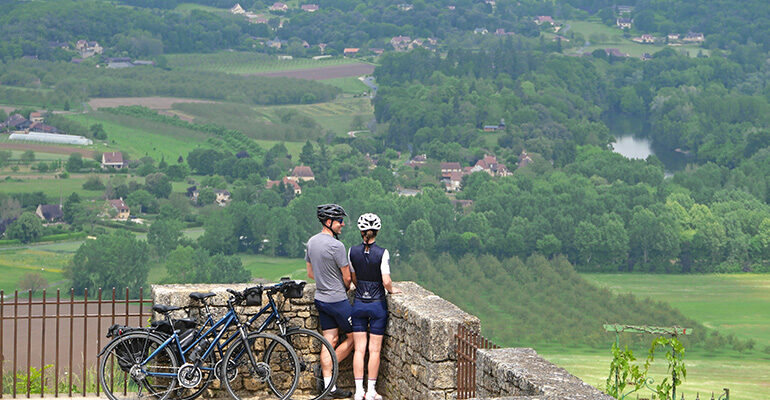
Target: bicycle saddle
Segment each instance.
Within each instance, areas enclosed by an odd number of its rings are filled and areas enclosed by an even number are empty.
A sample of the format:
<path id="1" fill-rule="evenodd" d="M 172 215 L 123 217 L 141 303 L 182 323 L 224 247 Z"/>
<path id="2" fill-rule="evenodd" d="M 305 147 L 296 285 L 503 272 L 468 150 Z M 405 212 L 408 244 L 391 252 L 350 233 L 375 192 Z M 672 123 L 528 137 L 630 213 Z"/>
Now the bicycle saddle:
<path id="1" fill-rule="evenodd" d="M 205 293 L 198 292 L 194 292 L 189 294 L 189 297 L 200 301 L 210 297 L 216 296 L 216 294 L 211 292 Z"/>
<path id="2" fill-rule="evenodd" d="M 152 308 L 153 311 L 161 314 L 165 314 L 169 312 L 182 309 L 182 307 L 164 305 L 160 304 L 154 304 Z"/>

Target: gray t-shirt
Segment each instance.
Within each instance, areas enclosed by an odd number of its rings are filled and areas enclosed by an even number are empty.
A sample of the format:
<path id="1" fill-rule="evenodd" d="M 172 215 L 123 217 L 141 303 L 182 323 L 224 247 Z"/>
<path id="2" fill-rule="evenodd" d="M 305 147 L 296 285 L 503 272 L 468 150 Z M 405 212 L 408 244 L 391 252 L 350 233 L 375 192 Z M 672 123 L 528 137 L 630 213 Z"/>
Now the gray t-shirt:
<path id="1" fill-rule="evenodd" d="M 344 244 L 329 234 L 318 233 L 310 238 L 307 243 L 305 260 L 311 263 L 316 284 L 315 299 L 319 301 L 328 302 L 336 302 L 347 300 L 346 290 L 344 285 L 341 268 L 349 264 Z"/>

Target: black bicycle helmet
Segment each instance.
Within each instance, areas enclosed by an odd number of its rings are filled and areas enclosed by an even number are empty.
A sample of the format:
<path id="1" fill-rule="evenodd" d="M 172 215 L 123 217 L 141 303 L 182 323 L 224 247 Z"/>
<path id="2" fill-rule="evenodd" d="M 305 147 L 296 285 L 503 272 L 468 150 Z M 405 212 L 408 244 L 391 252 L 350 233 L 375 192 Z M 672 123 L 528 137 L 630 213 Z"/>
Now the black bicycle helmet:
<path id="1" fill-rule="evenodd" d="M 329 219 L 333 219 L 342 218 L 347 215 L 344 209 L 340 206 L 336 204 L 324 204 L 317 206 L 317 214 L 319 221 L 323 222 Z"/>

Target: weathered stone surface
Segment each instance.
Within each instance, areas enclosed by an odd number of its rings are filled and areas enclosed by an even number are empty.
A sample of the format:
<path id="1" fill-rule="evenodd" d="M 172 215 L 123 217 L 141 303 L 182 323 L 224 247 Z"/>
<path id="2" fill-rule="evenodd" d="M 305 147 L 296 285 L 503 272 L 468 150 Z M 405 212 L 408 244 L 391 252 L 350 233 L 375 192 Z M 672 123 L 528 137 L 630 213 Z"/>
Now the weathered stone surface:
<path id="1" fill-rule="evenodd" d="M 503 396 L 514 395 L 513 399 L 529 398 L 533 399 L 554 400 L 608 400 L 612 398 L 580 380 L 563 369 L 549 362 L 538 355 L 533 349 L 525 348 L 508 348 L 504 349 L 480 349 L 477 353 L 477 366 L 476 370 L 477 394 L 478 398 L 496 398 Z"/>
<path id="2" fill-rule="evenodd" d="M 456 334 L 460 323 L 478 331 L 481 325 L 478 318 L 463 311 L 453 304 L 412 282 L 399 282 L 394 285 L 402 290 L 402 294 L 388 296 L 389 319 L 383 343 L 377 389 L 386 399 L 409 399 L 456 400 Z M 478 397 L 519 400 L 584 400 L 588 399 L 609 400 L 607 396 L 538 356 L 534 349 L 513 349 L 479 350 L 476 374 Z M 189 293 L 212 291 L 218 296 L 208 299 L 216 318 L 226 313 L 227 289 L 242 290 L 254 284 L 240 284 L 220 285 L 197 284 L 193 285 L 153 285 L 154 303 L 178 306 L 196 306 L 197 302 L 189 298 Z M 282 312 L 294 325 L 319 330 L 318 314 L 313 304 L 315 284 L 306 284 L 303 298 L 284 301 L 281 295 L 275 295 L 276 303 L 283 304 Z M 339 387 L 353 389 L 352 356 L 340 362 Z M 312 393 L 312 379 L 302 379 L 297 393 Z M 210 390 L 206 396 L 210 398 L 227 397 L 223 390 Z M 255 385 L 238 380 L 237 385 L 245 390 L 259 388 Z M 260 307 L 239 308 L 246 313 L 256 313 Z M 203 315 L 199 310 L 190 309 L 191 318 Z M 252 327 L 257 327 L 265 317 L 261 317 Z M 267 298 L 263 293 L 263 304 L 267 304 Z M 181 317 L 185 314 L 180 311 L 174 316 Z M 219 385 L 214 385 L 211 389 L 218 389 Z"/>

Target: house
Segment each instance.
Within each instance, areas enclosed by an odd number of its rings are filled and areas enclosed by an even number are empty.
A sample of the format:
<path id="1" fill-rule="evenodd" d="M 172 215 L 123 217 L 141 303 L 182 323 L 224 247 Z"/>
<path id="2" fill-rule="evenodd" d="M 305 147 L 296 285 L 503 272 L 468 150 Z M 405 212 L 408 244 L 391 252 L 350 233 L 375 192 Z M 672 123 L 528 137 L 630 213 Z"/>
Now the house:
<path id="1" fill-rule="evenodd" d="M 494 34 L 498 36 L 503 36 L 507 34 L 504 28 L 497 28 Z"/>
<path id="2" fill-rule="evenodd" d="M 154 61 L 148 60 L 135 60 L 131 62 L 132 65 L 137 66 L 154 66 L 156 65 Z"/>
<path id="3" fill-rule="evenodd" d="M 413 9 L 413 4 L 403 3 L 397 6 L 399 10 L 404 11 L 409 11 Z"/>
<path id="4" fill-rule="evenodd" d="M 551 16 L 537 16 L 534 21 L 537 25 L 541 25 L 545 23 L 552 25 L 555 23 Z"/>
<path id="5" fill-rule="evenodd" d="M 616 19 L 616 25 L 621 29 L 626 29 L 626 28 L 630 29 L 632 26 L 633 19 L 624 17 L 620 17 Z"/>
<path id="6" fill-rule="evenodd" d="M 276 36 L 276 38 L 272 40 L 268 40 L 265 44 L 266 46 L 274 48 L 279 49 L 282 47 L 282 42 Z"/>
<path id="7" fill-rule="evenodd" d="M 615 48 L 608 48 L 604 50 L 607 56 L 611 56 L 620 58 L 624 58 L 630 56 L 626 53 L 622 53 L 619 49 Z"/>
<path id="8" fill-rule="evenodd" d="M 117 214 L 113 219 L 115 220 L 126 221 L 130 218 L 130 209 L 125 203 L 122 198 L 116 199 L 108 200 L 109 205 Z"/>
<path id="9" fill-rule="evenodd" d="M 369 51 L 374 54 L 377 55 L 379 55 L 383 54 L 384 50 L 383 48 L 370 48 Z"/>
<path id="10" fill-rule="evenodd" d="M 421 193 L 421 190 L 417 189 L 398 188 L 396 193 L 400 196 L 411 197 L 413 197 Z"/>
<path id="11" fill-rule="evenodd" d="M 319 10 L 319 6 L 316 4 L 305 4 L 301 5 L 301 7 L 302 10 L 308 12 L 314 12 L 318 10 Z"/>
<path id="12" fill-rule="evenodd" d="M 621 5 L 617 5 L 616 8 L 618 14 L 630 14 L 633 12 L 634 8 L 633 6 Z"/>
<path id="13" fill-rule="evenodd" d="M 30 121 L 35 122 L 40 122 L 42 123 L 44 119 L 43 114 L 42 112 L 31 112 L 30 115 Z"/>
<path id="14" fill-rule="evenodd" d="M 307 166 L 300 165 L 295 167 L 292 172 L 288 178 L 289 180 L 300 181 L 315 181 L 314 175 L 311 168 Z"/>
<path id="15" fill-rule="evenodd" d="M 285 187 L 292 187 L 295 195 L 296 196 L 301 194 L 302 190 L 300 186 L 296 181 L 288 179 L 289 178 L 285 177 L 281 180 L 268 180 L 266 186 L 267 190 L 277 186 L 281 183 L 283 183 Z"/>
<path id="16" fill-rule="evenodd" d="M 482 159 L 478 160 L 472 169 L 473 172 L 482 171 L 486 172 L 493 176 L 507 176 L 511 174 L 507 167 L 503 164 L 498 162 L 495 156 L 489 155 L 485 155 Z"/>
<path id="17" fill-rule="evenodd" d="M 404 164 L 413 168 L 418 167 L 416 166 L 424 165 L 427 161 L 427 155 L 425 154 L 420 154 L 415 156 Z"/>
<path id="18" fill-rule="evenodd" d="M 639 37 L 632 38 L 632 41 L 639 43 L 650 44 L 654 43 L 656 38 L 651 35 L 648 34 L 644 34 Z"/>
<path id="19" fill-rule="evenodd" d="M 268 23 L 268 19 L 266 17 L 262 16 L 255 15 L 254 17 L 250 17 L 249 20 L 250 23 L 261 24 L 266 24 Z"/>
<path id="20" fill-rule="evenodd" d="M 76 49 L 80 54 L 82 58 L 87 58 L 92 56 L 96 54 L 103 54 L 103 49 L 98 43 L 94 41 L 78 40 L 76 44 Z"/>
<path id="21" fill-rule="evenodd" d="M 356 55 L 359 51 L 359 48 L 345 48 L 343 52 L 344 55 L 347 56 L 352 56 Z"/>
<path id="22" fill-rule="evenodd" d="M 455 10 L 456 8 L 456 6 L 452 5 L 450 5 L 446 7 L 450 10 Z"/>
<path id="23" fill-rule="evenodd" d="M 682 40 L 686 42 L 702 42 L 706 39 L 705 38 L 703 33 L 689 32 L 688 32 Z"/>
<path id="24" fill-rule="evenodd" d="M 65 50 L 69 50 L 70 46 L 69 47 L 69 43 L 65 42 L 54 41 L 50 41 L 48 42 L 49 48 L 60 48 Z"/>
<path id="25" fill-rule="evenodd" d="M 442 174 L 454 172 L 462 172 L 462 168 L 459 162 L 441 162 L 440 164 L 441 172 Z"/>
<path id="26" fill-rule="evenodd" d="M 280 2 L 275 2 L 271 7 L 270 5 L 269 10 L 274 11 L 282 11 L 284 12 L 288 10 L 288 5 L 284 3 Z"/>
<path id="27" fill-rule="evenodd" d="M 680 35 L 678 34 L 668 34 L 667 37 L 668 40 L 671 41 L 679 41 L 680 39 Z"/>
<path id="28" fill-rule="evenodd" d="M 31 125 L 30 124 L 29 130 L 30 132 L 53 133 L 58 133 L 59 131 L 56 127 L 49 125 L 47 125 L 41 122 L 36 122 Z"/>
<path id="29" fill-rule="evenodd" d="M 641 60 L 643 61 L 647 61 L 653 58 L 651 54 L 649 53 L 645 53 L 641 56 Z"/>
<path id="30" fill-rule="evenodd" d="M 532 163 L 533 160 L 530 157 L 525 150 L 522 150 L 522 151 L 519 157 L 519 161 L 517 167 L 518 168 L 522 168 Z"/>
<path id="31" fill-rule="evenodd" d="M 483 131 L 486 132 L 492 132 L 500 130 L 505 130 L 506 126 L 504 119 L 501 119 L 499 124 L 497 125 L 484 125 L 483 127 Z"/>
<path id="32" fill-rule="evenodd" d="M 199 192 L 197 189 L 197 186 L 191 186 L 186 189 L 186 193 L 192 202 L 197 203 Z"/>
<path id="33" fill-rule="evenodd" d="M 474 30 L 474 34 L 479 34 L 484 35 L 488 34 L 488 30 L 485 28 L 475 28 Z"/>
<path id="34" fill-rule="evenodd" d="M 63 217 L 63 213 L 61 204 L 47 205 L 39 204 L 36 210 L 36 215 L 46 222 L 55 222 L 60 221 Z"/>
<path id="35" fill-rule="evenodd" d="M 238 2 L 230 10 L 231 13 L 234 14 L 245 14 L 245 11 Z"/>
<path id="36" fill-rule="evenodd" d="M 118 169 L 122 168 L 124 166 L 124 162 L 123 157 L 121 152 L 106 152 L 102 154 L 102 163 L 101 161 L 102 168 L 112 167 Z"/>
<path id="37" fill-rule="evenodd" d="M 451 192 L 455 192 L 460 190 L 462 181 L 463 173 L 458 171 L 451 172 L 446 176 L 442 176 L 442 181 L 444 182 L 446 191 Z"/>
<path id="38" fill-rule="evenodd" d="M 223 207 L 227 205 L 231 198 L 231 193 L 227 190 L 214 189 L 214 193 L 216 194 L 216 199 L 215 197 L 216 204 Z"/>
<path id="39" fill-rule="evenodd" d="M 409 45 L 412 41 L 410 37 L 408 36 L 395 36 L 390 40 L 390 44 L 393 46 L 396 51 L 405 51 Z"/>
<path id="40" fill-rule="evenodd" d="M 31 122 L 20 114 L 16 113 L 11 115 L 4 123 L 4 126 L 10 130 L 18 130 L 25 129 L 27 128 L 18 128 L 23 124 Z"/>
<path id="41" fill-rule="evenodd" d="M 466 200 L 450 199 L 450 203 L 456 208 L 460 207 L 458 208 L 466 209 L 472 206 L 473 206 L 473 200 Z"/>

